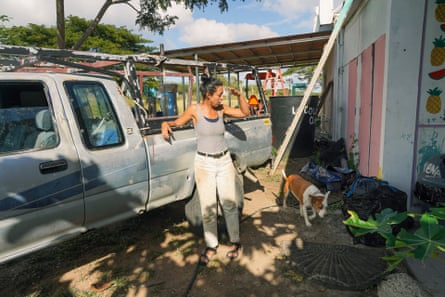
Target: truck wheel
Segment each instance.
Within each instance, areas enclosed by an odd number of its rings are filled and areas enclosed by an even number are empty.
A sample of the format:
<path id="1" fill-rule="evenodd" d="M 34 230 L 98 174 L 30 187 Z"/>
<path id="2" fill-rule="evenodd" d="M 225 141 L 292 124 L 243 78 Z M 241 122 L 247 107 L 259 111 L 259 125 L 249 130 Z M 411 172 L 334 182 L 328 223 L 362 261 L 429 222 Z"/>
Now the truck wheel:
<path id="1" fill-rule="evenodd" d="M 196 187 L 192 196 L 185 206 L 185 215 L 188 222 L 193 233 L 201 236 L 203 235 L 202 222 L 202 217 L 200 208 L 198 190 L 197 192 Z M 236 184 L 237 200 L 240 219 L 242 214 L 244 202 L 244 186 L 243 175 L 238 173 L 236 176 Z M 218 211 L 218 235 L 226 235 L 227 231 L 221 207 L 219 204 Z"/>

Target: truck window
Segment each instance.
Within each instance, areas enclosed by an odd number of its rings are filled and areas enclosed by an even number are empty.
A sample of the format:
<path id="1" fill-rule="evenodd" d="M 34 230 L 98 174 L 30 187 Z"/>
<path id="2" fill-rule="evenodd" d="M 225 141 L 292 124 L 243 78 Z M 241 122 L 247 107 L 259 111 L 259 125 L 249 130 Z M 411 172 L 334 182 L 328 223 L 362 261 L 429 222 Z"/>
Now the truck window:
<path id="1" fill-rule="evenodd" d="M 44 85 L 40 82 L 34 82 L 0 81 L 0 154 L 13 153 L 31 149 L 48 149 L 56 146 L 58 142 L 58 137 L 45 94 Z"/>
<path id="2" fill-rule="evenodd" d="M 65 86 L 70 98 L 71 103 L 82 137 L 84 144 L 90 149 L 107 148 L 123 144 L 124 140 L 122 131 L 121 131 L 117 116 L 112 106 L 111 101 L 103 85 L 97 82 L 83 81 L 72 81 L 70 82 L 65 82 Z"/>

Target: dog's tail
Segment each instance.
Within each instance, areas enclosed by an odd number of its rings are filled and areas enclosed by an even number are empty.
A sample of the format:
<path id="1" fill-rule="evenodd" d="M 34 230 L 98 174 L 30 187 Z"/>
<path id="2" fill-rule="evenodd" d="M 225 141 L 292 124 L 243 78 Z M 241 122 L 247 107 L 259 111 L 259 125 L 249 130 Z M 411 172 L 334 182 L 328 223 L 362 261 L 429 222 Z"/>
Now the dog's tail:
<path id="1" fill-rule="evenodd" d="M 282 170 L 282 174 L 284 181 L 284 183 L 281 189 L 280 196 L 282 200 L 282 203 L 283 207 L 287 207 L 286 201 L 289 193 L 289 185 L 287 176 L 284 169 Z"/>
<path id="2" fill-rule="evenodd" d="M 283 168 L 282 173 L 282 175 L 284 179 L 287 179 L 287 176 Z"/>

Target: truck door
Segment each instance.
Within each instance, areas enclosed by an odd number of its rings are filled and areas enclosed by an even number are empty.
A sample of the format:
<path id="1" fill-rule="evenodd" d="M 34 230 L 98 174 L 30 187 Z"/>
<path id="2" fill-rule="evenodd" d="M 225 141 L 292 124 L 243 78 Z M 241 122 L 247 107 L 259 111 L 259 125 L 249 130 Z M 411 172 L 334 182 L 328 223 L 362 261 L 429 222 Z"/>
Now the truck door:
<path id="1" fill-rule="evenodd" d="M 97 227 L 135 214 L 144 210 L 148 195 L 148 175 L 147 156 L 143 140 L 126 99 L 121 95 L 115 82 L 110 79 L 101 79 L 86 77 L 85 80 L 72 80 L 63 82 L 71 110 L 73 135 L 76 147 L 81 157 L 81 163 L 85 194 L 85 213 L 87 227 Z"/>
<path id="2" fill-rule="evenodd" d="M 81 231 L 84 217 L 83 191 L 81 181 L 80 163 L 67 126 L 60 111 L 60 103 L 56 101 L 49 104 L 47 91 L 52 81 L 43 82 L 39 80 L 0 80 L 0 262 L 54 242 L 58 242 L 62 235 L 71 234 Z"/>

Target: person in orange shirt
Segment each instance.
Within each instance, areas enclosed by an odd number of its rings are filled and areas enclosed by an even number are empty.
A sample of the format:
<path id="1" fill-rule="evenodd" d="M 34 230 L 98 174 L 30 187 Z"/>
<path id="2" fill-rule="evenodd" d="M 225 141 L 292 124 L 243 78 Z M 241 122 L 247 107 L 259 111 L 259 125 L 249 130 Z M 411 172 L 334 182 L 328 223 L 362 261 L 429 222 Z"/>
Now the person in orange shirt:
<path id="1" fill-rule="evenodd" d="M 259 102 L 257 98 L 254 94 L 252 94 L 249 99 L 248 102 L 250 110 L 250 114 L 252 115 L 256 115 L 257 113 Z"/>

